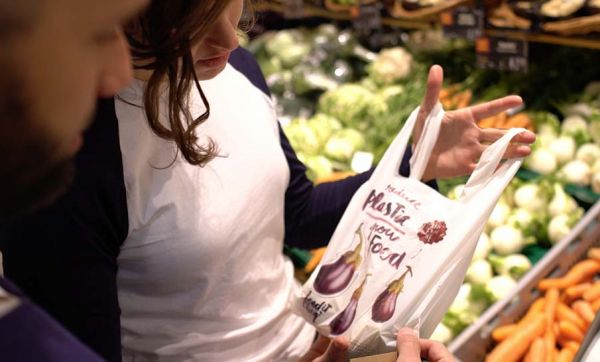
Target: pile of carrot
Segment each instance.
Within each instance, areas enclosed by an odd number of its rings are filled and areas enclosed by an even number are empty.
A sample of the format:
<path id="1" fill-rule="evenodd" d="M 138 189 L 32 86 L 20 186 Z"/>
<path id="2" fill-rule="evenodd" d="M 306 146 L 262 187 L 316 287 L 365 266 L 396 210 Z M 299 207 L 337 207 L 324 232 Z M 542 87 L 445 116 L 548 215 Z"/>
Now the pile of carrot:
<path id="1" fill-rule="evenodd" d="M 477 121 L 480 128 L 498 128 L 502 129 L 517 128 L 525 128 L 531 131 L 535 131 L 533 120 L 525 113 L 522 112 L 509 117 L 505 111 L 494 116 Z"/>
<path id="2" fill-rule="evenodd" d="M 472 98 L 472 91 L 467 89 L 468 90 L 461 90 L 459 84 L 455 84 L 441 90 L 439 97 L 440 102 L 445 110 L 452 110 L 464 108 L 470 105 Z"/>
<path id="3" fill-rule="evenodd" d="M 536 362 L 540 361 L 561 362 L 567 362 L 573 360 L 585 335 L 597 312 L 600 308 L 600 281 L 593 280 L 600 271 L 600 248 L 593 248 L 588 251 L 588 258 L 576 264 L 561 278 L 544 279 L 539 282 L 538 289 L 545 294 L 533 302 L 524 317 L 516 323 L 498 327 L 492 333 L 492 337 L 498 344 L 486 357 L 486 362 L 508 362 L 513 361 Z"/>

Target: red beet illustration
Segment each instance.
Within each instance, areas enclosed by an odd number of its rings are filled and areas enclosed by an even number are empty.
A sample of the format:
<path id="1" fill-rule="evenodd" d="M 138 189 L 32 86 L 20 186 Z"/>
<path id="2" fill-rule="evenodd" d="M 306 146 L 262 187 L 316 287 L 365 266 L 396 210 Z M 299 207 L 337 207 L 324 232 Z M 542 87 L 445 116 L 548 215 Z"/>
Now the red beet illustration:
<path id="1" fill-rule="evenodd" d="M 346 288 L 350 283 L 354 274 L 362 260 L 361 254 L 363 243 L 363 236 L 361 231 L 362 223 L 357 230 L 356 233 L 359 237 L 360 241 L 354 250 L 348 251 L 341 256 L 340 256 L 338 260 L 330 264 L 323 265 L 320 269 L 314 282 L 314 290 L 323 295 L 329 295 L 337 293 Z"/>
<path id="2" fill-rule="evenodd" d="M 332 335 L 339 335 L 345 333 L 351 325 L 355 317 L 358 301 L 359 300 L 363 290 L 363 287 L 366 281 L 366 276 L 361 284 L 353 293 L 350 301 L 346 308 L 331 321 L 330 326 Z"/>
<path id="3" fill-rule="evenodd" d="M 404 280 L 408 272 L 412 275 L 412 270 L 410 266 L 407 266 L 407 270 L 397 279 L 391 282 L 388 286 L 376 299 L 372 308 L 372 320 L 376 322 L 384 322 L 390 319 L 394 315 L 398 295 L 402 292 L 404 285 Z"/>
<path id="4" fill-rule="evenodd" d="M 447 227 L 444 221 L 432 221 L 434 222 L 429 222 L 422 225 L 417 235 L 420 240 L 424 243 L 429 244 L 433 244 L 442 241 L 445 236 L 447 231 Z"/>

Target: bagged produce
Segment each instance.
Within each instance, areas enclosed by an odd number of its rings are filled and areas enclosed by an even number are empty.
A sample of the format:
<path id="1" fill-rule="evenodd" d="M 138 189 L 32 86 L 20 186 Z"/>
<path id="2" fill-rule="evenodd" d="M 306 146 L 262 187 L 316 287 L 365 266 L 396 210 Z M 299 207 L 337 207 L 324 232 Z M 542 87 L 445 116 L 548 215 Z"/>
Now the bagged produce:
<path id="1" fill-rule="evenodd" d="M 345 335 L 351 340 L 350 354 L 354 357 L 385 352 L 395 349 L 395 333 L 400 327 L 409 326 L 419 329 L 421 337 L 429 337 L 440 321 L 459 290 L 472 257 L 480 235 L 499 197 L 522 163 L 522 159 L 512 159 L 501 163 L 503 155 L 512 138 L 524 129 L 511 129 L 506 135 L 486 149 L 458 199 L 450 200 L 420 181 L 438 136 L 444 112 L 439 103 L 428 116 L 423 133 L 411 160 L 411 172 L 409 177 L 403 177 L 397 172 L 416 122 L 418 107 L 412 114 L 385 154 L 371 177 L 355 194 L 334 233 L 321 263 L 299 293 L 294 304 L 294 310 L 317 328 L 320 333 L 328 336 Z"/>

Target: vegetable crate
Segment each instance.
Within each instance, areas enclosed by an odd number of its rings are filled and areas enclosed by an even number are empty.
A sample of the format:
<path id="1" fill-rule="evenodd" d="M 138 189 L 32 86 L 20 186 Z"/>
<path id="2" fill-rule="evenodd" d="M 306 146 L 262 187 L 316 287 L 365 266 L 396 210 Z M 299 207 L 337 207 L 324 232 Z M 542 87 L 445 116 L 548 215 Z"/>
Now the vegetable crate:
<path id="1" fill-rule="evenodd" d="M 525 314 L 532 302 L 543 294 L 536 289 L 539 281 L 545 278 L 550 278 L 562 276 L 576 263 L 585 258 L 587 250 L 594 246 L 600 246 L 600 202 L 597 202 L 571 231 L 571 232 L 549 251 L 518 283 L 514 291 L 493 305 L 473 324 L 456 337 L 448 347 L 458 360 L 463 362 L 484 361 L 486 354 L 493 348 L 492 331 L 502 325 L 514 323 Z"/>

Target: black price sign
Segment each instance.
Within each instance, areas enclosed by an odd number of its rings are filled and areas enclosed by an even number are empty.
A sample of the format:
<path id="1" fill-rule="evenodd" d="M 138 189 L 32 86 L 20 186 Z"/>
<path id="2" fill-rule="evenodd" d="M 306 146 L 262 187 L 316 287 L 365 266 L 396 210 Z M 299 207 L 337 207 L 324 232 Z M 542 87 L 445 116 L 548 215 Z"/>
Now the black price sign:
<path id="1" fill-rule="evenodd" d="M 444 12 L 440 14 L 440 19 L 443 29 L 444 35 L 449 38 L 462 38 L 470 40 L 474 40 L 481 36 L 482 34 L 484 19 L 484 12 L 480 9 L 475 9 L 468 7 L 457 7 L 457 8 Z"/>
<path id="2" fill-rule="evenodd" d="M 476 41 L 477 65 L 479 68 L 518 72 L 527 72 L 528 68 L 528 42 L 524 40 L 497 38 L 491 37 L 489 38 L 478 38 Z"/>
<path id="3" fill-rule="evenodd" d="M 382 25 L 381 20 L 381 3 L 375 1 L 375 3 L 360 5 L 352 9 L 351 14 L 353 18 L 352 23 L 355 30 L 360 34 L 364 34 L 368 35 L 374 30 L 380 29 Z"/>
<path id="4" fill-rule="evenodd" d="M 302 18 L 304 15 L 304 7 L 303 0 L 285 0 L 284 4 L 283 11 L 284 18 L 293 19 Z"/>

